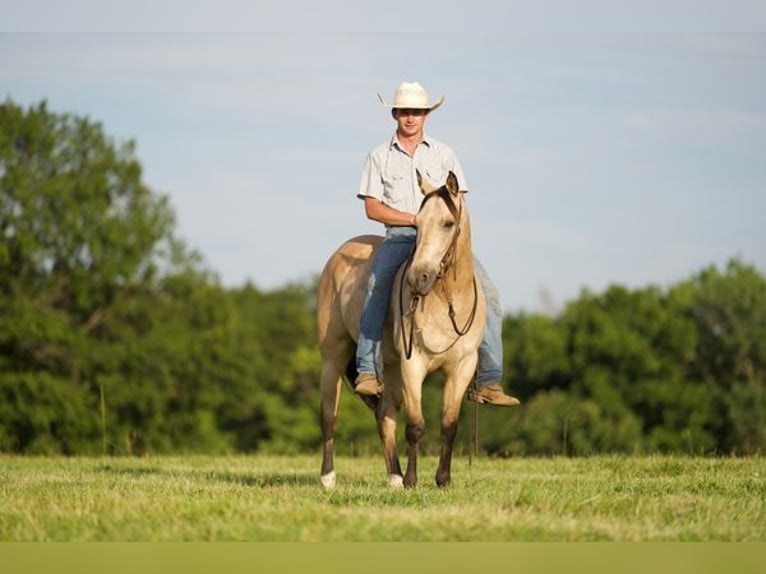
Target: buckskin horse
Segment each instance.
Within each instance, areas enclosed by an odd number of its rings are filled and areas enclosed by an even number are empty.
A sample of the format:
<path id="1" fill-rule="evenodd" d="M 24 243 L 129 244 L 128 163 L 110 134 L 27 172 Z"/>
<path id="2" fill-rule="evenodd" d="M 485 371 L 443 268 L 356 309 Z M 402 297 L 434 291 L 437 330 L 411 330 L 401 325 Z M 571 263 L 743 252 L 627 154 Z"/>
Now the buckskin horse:
<path id="1" fill-rule="evenodd" d="M 416 218 L 417 236 L 414 252 L 400 268 L 395 279 L 382 347 L 384 390 L 380 397 L 362 397 L 374 412 L 387 468 L 387 484 L 392 487 L 414 487 L 417 482 L 418 445 L 425 427 L 421 401 L 423 381 L 430 372 L 440 371 L 445 375 L 441 422 L 441 447 L 435 481 L 441 488 L 450 484 L 452 454 L 463 396 L 474 375 L 485 324 L 485 301 L 481 286 L 474 273 L 469 215 L 455 175 L 450 172 L 444 185 L 436 188 L 427 184 L 418 172 L 417 179 L 424 197 Z M 320 276 L 317 295 L 318 340 L 322 359 L 321 382 L 321 422 L 323 453 L 320 480 L 324 487 L 331 488 L 337 483 L 334 465 L 334 436 L 343 376 L 354 383 L 356 342 L 359 335 L 361 312 L 375 247 L 383 240 L 378 236 L 366 235 L 353 238 L 341 245 L 328 261 Z M 396 418 L 402 403 L 406 412 L 405 434 L 408 445 L 407 474 L 402 474 L 396 447 Z"/>

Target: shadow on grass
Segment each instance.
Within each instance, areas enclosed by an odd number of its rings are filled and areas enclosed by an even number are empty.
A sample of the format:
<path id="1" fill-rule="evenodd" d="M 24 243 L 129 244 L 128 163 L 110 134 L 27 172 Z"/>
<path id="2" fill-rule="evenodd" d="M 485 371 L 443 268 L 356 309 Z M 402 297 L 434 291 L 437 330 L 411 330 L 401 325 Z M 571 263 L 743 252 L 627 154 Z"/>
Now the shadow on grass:
<path id="1" fill-rule="evenodd" d="M 285 486 L 312 486 L 318 484 L 318 478 L 313 474 L 304 473 L 300 474 L 277 473 L 263 474 L 223 472 L 214 471 L 202 473 L 202 476 L 208 480 L 221 481 L 239 485 L 266 488 Z"/>
<path id="2" fill-rule="evenodd" d="M 105 463 L 97 467 L 96 470 L 101 472 L 138 478 L 151 475 L 155 475 L 168 474 L 166 470 L 156 466 L 124 466 Z"/>
<path id="3" fill-rule="evenodd" d="M 138 479 L 150 476 L 158 476 L 177 477 L 185 475 L 192 479 L 213 482 L 221 482 L 257 488 L 269 488 L 285 486 L 300 486 L 317 485 L 319 481 L 316 475 L 309 473 L 267 473 L 261 474 L 250 472 L 239 473 L 224 471 L 184 470 L 166 469 L 159 466 L 129 465 L 122 465 L 105 463 L 95 468 L 98 472 Z"/>

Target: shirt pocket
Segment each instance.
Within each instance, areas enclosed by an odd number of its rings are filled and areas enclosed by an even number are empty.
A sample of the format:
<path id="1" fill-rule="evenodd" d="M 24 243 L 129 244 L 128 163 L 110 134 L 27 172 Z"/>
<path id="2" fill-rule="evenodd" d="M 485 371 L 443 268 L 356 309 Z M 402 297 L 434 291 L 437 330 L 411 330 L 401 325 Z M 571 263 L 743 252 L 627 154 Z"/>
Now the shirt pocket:
<path id="1" fill-rule="evenodd" d="M 388 201 L 389 205 L 396 206 L 400 205 L 404 198 L 406 174 L 402 165 L 397 165 L 398 162 L 390 162 L 383 171 L 382 177 L 384 188 L 384 196 Z"/>
<path id="2" fill-rule="evenodd" d="M 405 176 L 404 168 L 400 165 L 397 165 L 398 162 L 390 162 L 383 171 L 382 178 L 385 185 L 399 185 Z"/>
<path id="3" fill-rule="evenodd" d="M 447 173 L 444 169 L 440 167 L 432 167 L 426 168 L 425 173 L 427 178 L 433 186 L 440 187 L 445 183 L 447 177 Z"/>

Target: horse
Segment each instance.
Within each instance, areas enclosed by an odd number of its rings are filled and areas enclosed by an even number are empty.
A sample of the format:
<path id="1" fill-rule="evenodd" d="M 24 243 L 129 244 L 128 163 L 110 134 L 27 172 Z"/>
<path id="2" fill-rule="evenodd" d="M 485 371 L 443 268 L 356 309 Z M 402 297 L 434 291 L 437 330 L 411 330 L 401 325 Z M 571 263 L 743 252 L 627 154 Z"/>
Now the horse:
<path id="1" fill-rule="evenodd" d="M 485 297 L 474 272 L 469 214 L 455 174 L 450 171 L 444 184 L 438 187 L 429 185 L 418 171 L 417 180 L 424 197 L 416 217 L 417 235 L 414 252 L 397 272 L 382 341 L 382 357 L 385 386 L 381 397 L 361 397 L 374 412 L 385 460 L 388 486 L 395 487 L 416 487 L 418 447 L 425 428 L 422 406 L 422 384 L 429 373 L 440 371 L 445 375 L 442 404 L 440 456 L 435 478 L 437 486 L 444 487 L 450 485 L 452 455 L 462 399 L 475 373 L 486 317 Z M 322 364 L 320 383 L 321 395 L 321 424 L 323 453 L 320 481 L 325 488 L 333 488 L 337 482 L 334 464 L 334 435 L 343 376 L 352 384 L 355 378 L 355 357 L 362 307 L 374 252 L 382 240 L 380 236 L 364 235 L 347 240 L 330 257 L 320 275 L 317 292 L 317 331 Z M 404 476 L 399 463 L 395 434 L 397 415 L 403 403 L 406 411 L 407 468 Z"/>

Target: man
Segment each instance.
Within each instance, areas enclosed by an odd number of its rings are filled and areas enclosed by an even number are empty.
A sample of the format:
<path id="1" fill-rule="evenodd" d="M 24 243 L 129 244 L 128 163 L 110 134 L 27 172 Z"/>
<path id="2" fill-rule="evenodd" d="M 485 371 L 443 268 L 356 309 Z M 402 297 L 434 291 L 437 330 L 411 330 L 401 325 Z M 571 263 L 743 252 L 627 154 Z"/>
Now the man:
<path id="1" fill-rule="evenodd" d="M 356 361 L 358 376 L 355 382 L 355 391 L 361 395 L 379 395 L 383 390 L 381 355 L 382 334 L 396 271 L 409 255 L 416 238 L 415 216 L 423 199 L 416 178 L 416 169 L 434 185 L 443 184 L 450 170 L 456 174 L 460 190 L 467 190 L 462 169 L 453 149 L 425 134 L 424 126 L 429 114 L 443 103 L 444 96 L 434 103 L 429 103 L 426 91 L 418 82 L 404 82 L 397 88 L 391 106 L 380 96 L 381 103 L 390 108 L 397 125 L 395 135 L 368 154 L 357 196 L 364 200 L 367 217 L 386 226 L 385 238 L 375 253 L 362 314 Z M 502 406 L 516 406 L 519 400 L 504 393 L 500 384 L 502 376 L 502 313 L 497 292 L 480 263 L 475 260 L 477 277 L 481 282 L 487 300 L 487 317 L 484 338 L 479 349 L 479 361 L 475 378 L 468 392 L 468 399 L 476 402 Z"/>

